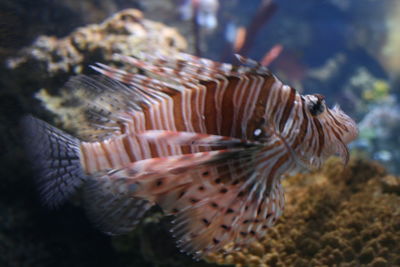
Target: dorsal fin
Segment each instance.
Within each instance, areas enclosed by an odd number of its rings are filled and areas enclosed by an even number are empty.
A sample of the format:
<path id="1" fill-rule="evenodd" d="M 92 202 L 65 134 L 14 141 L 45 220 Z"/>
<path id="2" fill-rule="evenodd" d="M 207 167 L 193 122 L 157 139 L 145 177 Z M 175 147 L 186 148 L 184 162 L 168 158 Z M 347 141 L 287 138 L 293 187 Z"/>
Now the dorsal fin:
<path id="1" fill-rule="evenodd" d="M 153 54 L 142 54 L 143 60 L 137 58 L 120 55 L 115 55 L 118 60 L 143 70 L 145 74 L 131 72 L 98 63 L 91 67 L 102 75 L 90 77 L 83 75 L 71 78 L 66 85 L 67 89 L 77 90 L 83 94 L 83 100 L 86 106 L 83 110 L 84 116 L 77 118 L 79 126 L 88 125 L 85 130 L 79 130 L 84 140 L 101 140 L 109 137 L 111 133 L 121 134 L 124 122 L 131 119 L 135 112 L 144 112 L 144 109 L 150 109 L 163 101 L 170 101 L 172 96 L 191 90 L 205 90 L 204 83 L 210 81 L 227 85 L 229 77 L 240 77 L 252 74 L 271 75 L 267 69 L 256 66 L 249 67 L 232 65 L 227 63 L 222 63 L 181 53 L 171 57 L 166 57 L 158 53 Z M 221 86 L 223 92 L 225 87 Z"/>
<path id="2" fill-rule="evenodd" d="M 84 75 L 80 75 L 72 78 L 66 83 L 65 87 L 69 90 L 74 90 L 79 95 L 81 95 L 85 105 L 82 109 L 83 116 L 76 118 L 78 125 L 85 127 L 79 131 L 82 138 L 91 140 L 96 139 L 103 139 L 109 136 L 110 133 L 119 132 L 121 123 L 125 121 L 127 112 L 134 112 L 141 109 L 140 105 L 143 100 L 143 96 L 136 91 L 117 81 L 108 78 L 104 76 L 95 76 L 91 77 Z"/>

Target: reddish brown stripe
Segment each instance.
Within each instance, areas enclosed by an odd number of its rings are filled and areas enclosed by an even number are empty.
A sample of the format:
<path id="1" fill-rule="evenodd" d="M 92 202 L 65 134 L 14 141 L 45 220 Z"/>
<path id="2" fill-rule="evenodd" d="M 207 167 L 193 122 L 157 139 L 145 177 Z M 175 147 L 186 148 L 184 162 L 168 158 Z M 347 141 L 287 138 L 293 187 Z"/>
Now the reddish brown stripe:
<path id="1" fill-rule="evenodd" d="M 281 152 L 282 151 L 278 150 L 277 151 L 265 157 L 259 157 L 256 162 L 255 164 L 261 164 L 266 162 L 273 158 Z M 282 142 L 278 141 L 273 144 L 265 147 L 258 153 L 262 154 L 264 152 L 269 153 L 267 152 L 273 149 L 275 149 L 274 148 L 282 145 Z"/>
<path id="2" fill-rule="evenodd" d="M 240 86 L 240 88 L 236 88 L 244 92 L 243 96 L 242 94 L 242 99 L 240 99 L 239 106 L 234 106 L 237 111 L 236 125 L 236 129 L 233 130 L 234 136 L 234 137 L 241 138 L 243 133 L 242 132 L 241 123 L 243 120 L 244 111 L 246 107 L 246 102 L 249 95 L 248 89 L 252 84 L 254 82 L 250 75 L 243 75 L 242 80 L 241 82 L 238 82 L 237 86 Z M 247 87 L 243 87 L 244 84 L 247 84 Z M 237 94 L 243 93 L 243 92 L 237 92 Z"/>
<path id="3" fill-rule="evenodd" d="M 271 111 L 270 116 L 272 118 L 276 118 L 276 114 L 280 108 L 281 107 L 281 103 L 280 102 L 282 98 L 282 87 L 280 87 L 280 88 L 276 90 L 276 103 L 271 103 L 272 105 L 273 106 L 269 107 Z M 277 123 L 277 121 L 273 121 L 273 123 Z"/>
<path id="4" fill-rule="evenodd" d="M 181 110 L 182 105 L 181 105 L 183 100 L 182 98 L 182 94 L 176 90 L 165 87 L 164 86 L 163 91 L 173 98 L 173 110 L 175 125 L 177 131 L 185 131 L 187 130 L 184 125 L 183 121 L 183 117 L 182 108 Z"/>
<path id="5" fill-rule="evenodd" d="M 330 111 L 328 108 L 328 113 L 334 121 L 337 126 L 338 126 L 339 130 L 340 130 L 340 128 L 344 130 L 344 131 L 348 131 L 348 128 L 343 124 L 342 124 L 338 121 L 337 120 Z"/>
<path id="6" fill-rule="evenodd" d="M 282 132 L 283 131 L 292 109 L 293 109 L 295 96 L 296 96 L 296 91 L 293 87 L 292 89 L 291 87 L 289 96 L 283 112 L 279 127 L 280 132 Z"/>
<path id="7" fill-rule="evenodd" d="M 85 168 L 84 170 L 86 174 L 87 172 L 88 174 L 88 159 L 85 146 L 84 147 L 81 143 L 80 147 L 81 155 L 81 160 L 83 157 L 83 164 Z"/>
<path id="8" fill-rule="evenodd" d="M 148 104 L 142 103 L 141 106 L 142 112 L 144 116 L 145 129 L 148 130 L 152 129 L 151 124 L 152 126 L 149 113 L 149 109 L 151 109 L 151 106 L 146 105 Z"/>
<path id="9" fill-rule="evenodd" d="M 129 136 L 125 136 L 124 138 L 123 136 L 122 142 L 127 155 L 128 155 L 130 162 L 134 162 L 136 160 L 134 155 L 132 151 L 131 152 L 131 148 L 129 140 L 130 137 Z"/>
<path id="10" fill-rule="evenodd" d="M 309 123 L 308 118 L 308 116 L 305 109 L 305 102 L 303 98 L 301 98 L 301 105 L 303 117 L 303 121 L 300 127 L 300 130 L 298 135 L 295 141 L 292 146 L 292 149 L 298 148 L 296 147 L 301 144 L 305 138 L 307 133 L 308 123 Z"/>
<path id="11" fill-rule="evenodd" d="M 104 153 L 105 157 L 107 160 L 110 166 L 113 167 L 113 164 L 110 156 L 106 148 L 106 144 L 103 142 L 101 142 L 99 143 L 103 153 Z M 99 166 L 101 168 L 105 166 Z"/>
<path id="12" fill-rule="evenodd" d="M 321 156 L 321 153 L 324 146 L 324 132 L 321 124 L 317 118 L 315 117 L 314 116 L 313 121 L 317 129 L 319 138 L 317 139 L 319 140 L 318 145 L 319 145 L 317 153 L 318 156 Z"/>
<path id="13" fill-rule="evenodd" d="M 176 90 L 172 89 L 168 87 L 163 87 L 162 91 L 172 97 L 174 122 L 177 131 L 187 131 L 187 130 L 183 121 L 182 101 L 183 101 L 182 93 Z M 191 151 L 189 147 L 182 147 L 182 153 L 190 153 Z M 193 118 L 193 113 L 192 116 Z"/>
<path id="14" fill-rule="evenodd" d="M 275 176 L 276 171 L 288 160 L 290 154 L 286 153 L 282 156 L 281 156 L 271 169 L 267 182 L 267 188 L 268 190 L 272 190 L 272 186 Z"/>
<path id="15" fill-rule="evenodd" d="M 341 135 L 343 135 L 342 131 L 341 131 L 340 127 L 335 127 L 335 123 L 334 122 L 332 126 L 330 121 L 328 125 L 330 125 L 329 128 L 333 133 L 338 140 L 343 143 L 342 138 L 341 140 Z M 333 119 L 333 115 L 329 112 L 328 113 L 328 118 Z M 339 132 L 339 133 L 336 131 L 337 129 Z"/>
<path id="16" fill-rule="evenodd" d="M 233 101 L 233 97 L 235 90 L 239 90 L 243 88 L 237 88 L 237 86 L 240 80 L 236 77 L 230 76 L 231 77 L 227 77 L 229 82 L 225 91 L 223 98 L 221 110 L 222 116 L 222 123 L 221 127 L 222 135 L 230 135 L 231 126 L 234 113 L 234 109 L 235 107 Z"/>
<path id="17" fill-rule="evenodd" d="M 340 135 L 338 134 L 334 128 L 335 127 L 330 127 L 333 133 L 337 139 L 343 143 L 343 142 Z"/>
<path id="18" fill-rule="evenodd" d="M 197 114 L 196 110 L 201 107 L 202 103 L 198 102 L 203 100 L 204 94 L 207 94 L 207 89 L 202 89 L 200 86 L 199 89 L 193 90 L 191 96 L 190 103 L 192 110 L 191 118 L 194 131 L 199 133 L 201 132 L 201 128 L 202 118 L 201 119 L 202 114 Z"/>
<path id="19" fill-rule="evenodd" d="M 150 106 L 150 107 L 145 104 L 142 105 L 143 115 L 144 113 L 145 129 L 148 130 L 153 130 L 152 123 L 151 123 L 152 121 L 149 110 L 149 109 L 153 108 Z M 149 146 L 151 154 L 151 157 L 159 157 L 157 150 L 157 149 L 154 143 L 149 142 Z"/>
<path id="20" fill-rule="evenodd" d="M 276 79 L 272 76 L 263 75 L 264 81 L 264 83 L 257 98 L 257 103 L 250 120 L 249 120 L 247 128 L 247 136 L 252 137 L 254 133 L 255 129 L 259 128 L 263 126 L 262 124 L 264 120 L 264 116 L 266 108 L 266 104 L 268 100 L 271 89 L 272 86 Z M 240 136 L 241 129 L 237 129 L 239 130 L 239 135 L 237 136 Z"/>
<path id="21" fill-rule="evenodd" d="M 206 86 L 207 89 L 205 101 L 205 124 L 207 131 L 207 133 L 212 134 L 218 134 L 217 132 L 217 128 L 215 115 L 217 114 L 216 107 L 215 98 L 214 98 L 216 90 L 217 84 L 215 81 L 202 81 L 201 84 L 205 86 Z"/>
<path id="22" fill-rule="evenodd" d="M 124 75 L 123 74 L 121 82 L 126 84 L 130 84 L 134 77 L 134 74 L 132 73 L 128 73 Z"/>

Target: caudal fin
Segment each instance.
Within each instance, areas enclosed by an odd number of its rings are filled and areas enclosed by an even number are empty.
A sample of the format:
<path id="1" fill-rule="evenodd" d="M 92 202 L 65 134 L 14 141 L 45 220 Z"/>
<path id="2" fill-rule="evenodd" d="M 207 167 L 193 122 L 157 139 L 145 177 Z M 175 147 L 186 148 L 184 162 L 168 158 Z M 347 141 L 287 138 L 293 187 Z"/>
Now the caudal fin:
<path id="1" fill-rule="evenodd" d="M 81 166 L 79 139 L 72 136 L 50 125 L 43 121 L 31 116 L 27 116 L 22 119 L 22 128 L 24 135 L 25 143 L 34 168 L 38 174 L 36 179 L 40 194 L 45 205 L 51 207 L 57 207 L 70 197 L 83 182 L 87 178 Z"/>

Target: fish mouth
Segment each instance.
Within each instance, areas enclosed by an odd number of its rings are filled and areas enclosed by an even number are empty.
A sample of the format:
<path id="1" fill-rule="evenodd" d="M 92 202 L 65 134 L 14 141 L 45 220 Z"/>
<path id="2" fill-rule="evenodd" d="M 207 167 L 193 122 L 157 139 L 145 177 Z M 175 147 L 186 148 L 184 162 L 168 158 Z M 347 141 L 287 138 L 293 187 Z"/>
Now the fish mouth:
<path id="1" fill-rule="evenodd" d="M 356 122 L 345 113 L 342 111 L 338 105 L 335 105 L 332 109 L 331 111 L 333 114 L 344 127 L 345 129 L 341 139 L 344 144 L 348 144 L 352 142 L 356 139 L 358 138 L 359 132 L 358 127 Z"/>
<path id="2" fill-rule="evenodd" d="M 343 142 L 346 144 L 348 144 L 352 142 L 358 138 L 359 132 L 357 125 L 355 121 L 348 117 L 349 122 L 346 124 L 345 124 L 348 129 L 344 135 L 343 136 Z"/>

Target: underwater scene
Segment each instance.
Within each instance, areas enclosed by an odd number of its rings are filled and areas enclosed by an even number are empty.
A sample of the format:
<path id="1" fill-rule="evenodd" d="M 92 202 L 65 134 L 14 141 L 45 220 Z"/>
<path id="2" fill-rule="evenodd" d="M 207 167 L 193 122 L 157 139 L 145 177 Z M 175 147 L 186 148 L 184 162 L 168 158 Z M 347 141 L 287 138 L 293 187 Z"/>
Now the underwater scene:
<path id="1" fill-rule="evenodd" d="M 400 30 L 400 0 L 109 0 L 0 0 L 0 158 L 0 266 L 76 266 L 159 267 L 214 266 L 259 267 L 360 266 L 381 267 L 400 266 Z"/>

